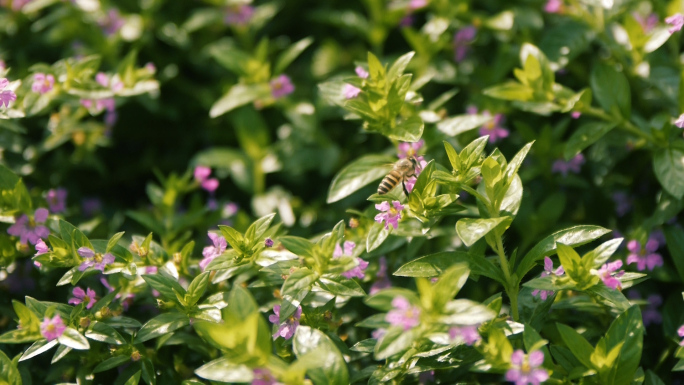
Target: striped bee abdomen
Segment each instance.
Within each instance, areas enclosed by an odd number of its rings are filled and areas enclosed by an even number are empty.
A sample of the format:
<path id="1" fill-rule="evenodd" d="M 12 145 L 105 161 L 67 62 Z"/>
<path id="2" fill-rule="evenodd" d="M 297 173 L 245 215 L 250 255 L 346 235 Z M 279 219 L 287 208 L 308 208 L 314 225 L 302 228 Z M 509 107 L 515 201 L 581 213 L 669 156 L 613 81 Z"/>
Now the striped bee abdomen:
<path id="1" fill-rule="evenodd" d="M 377 193 L 382 195 L 387 193 L 395 187 L 402 179 L 401 173 L 397 170 L 392 170 L 389 174 L 385 176 L 378 187 Z"/>

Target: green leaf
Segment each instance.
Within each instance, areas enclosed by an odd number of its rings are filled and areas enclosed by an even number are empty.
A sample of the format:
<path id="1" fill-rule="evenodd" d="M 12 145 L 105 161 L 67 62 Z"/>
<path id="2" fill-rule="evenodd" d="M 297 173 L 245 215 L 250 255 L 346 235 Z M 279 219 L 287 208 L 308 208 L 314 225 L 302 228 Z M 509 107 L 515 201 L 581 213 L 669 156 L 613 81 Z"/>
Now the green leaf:
<path id="1" fill-rule="evenodd" d="M 227 383 L 247 383 L 252 381 L 253 377 L 253 372 L 251 368 L 243 364 L 232 363 L 228 358 L 222 357 L 209 362 L 195 370 L 195 374 L 199 377 L 209 380 Z"/>
<path id="2" fill-rule="evenodd" d="M 565 145 L 564 154 L 565 159 L 569 160 L 573 158 L 583 150 L 597 141 L 617 126 L 617 122 L 591 122 L 583 125 L 576 130 L 568 140 Z"/>
<path id="3" fill-rule="evenodd" d="M 366 243 L 366 249 L 368 253 L 380 247 L 389 236 L 391 232 L 392 227 L 385 228 L 385 223 L 380 223 L 374 222 L 369 229 L 367 238 Z"/>
<path id="4" fill-rule="evenodd" d="M 361 297 L 367 295 L 357 281 L 352 279 L 348 279 L 341 276 L 337 276 L 335 277 L 322 277 L 317 281 L 321 288 L 334 295 L 356 297 L 354 296 Z"/>
<path id="5" fill-rule="evenodd" d="M 105 253 L 109 253 L 117 244 L 120 239 L 124 234 L 125 232 L 122 231 L 115 234 L 109 239 L 105 252 Z"/>
<path id="6" fill-rule="evenodd" d="M 14 190 L 15 187 L 20 180 L 20 178 L 12 171 L 4 165 L 0 165 L 0 190 Z"/>
<path id="7" fill-rule="evenodd" d="M 49 342 L 45 339 L 43 339 L 35 342 L 23 353 L 19 361 L 23 361 L 43 353 L 48 350 L 55 346 L 59 343 L 56 339 Z"/>
<path id="8" fill-rule="evenodd" d="M 154 366 L 150 358 L 145 358 L 142 362 L 142 377 L 145 382 L 149 385 L 156 385 L 156 374 Z"/>
<path id="9" fill-rule="evenodd" d="M 579 361 L 589 369 L 593 369 L 595 368 L 590 358 L 594 351 L 593 346 L 580 334 L 572 328 L 566 325 L 557 323 L 557 328 L 565 344 Z"/>
<path id="10" fill-rule="evenodd" d="M 391 326 L 387 331 L 383 337 L 378 342 L 375 347 L 374 354 L 374 358 L 377 360 L 382 360 L 404 351 L 409 348 L 414 341 L 418 336 L 415 328 L 405 331 L 401 326 Z"/>
<path id="11" fill-rule="evenodd" d="M 0 350 L 0 380 L 4 380 L 7 385 L 22 385 L 22 381 L 21 376 L 19 370 L 17 366 L 17 361 L 10 360 L 4 352 Z"/>
<path id="12" fill-rule="evenodd" d="M 311 37 L 307 37 L 293 44 L 278 57 L 275 62 L 273 72 L 275 74 L 279 74 L 285 70 L 289 64 L 290 64 L 305 50 L 313 43 L 314 39 Z"/>
<path id="13" fill-rule="evenodd" d="M 387 132 L 387 136 L 391 139 L 400 141 L 411 142 L 418 142 L 423 134 L 424 126 L 423 120 L 417 115 L 413 115 L 403 120 L 391 131 Z"/>
<path id="14" fill-rule="evenodd" d="M 607 301 L 609 306 L 615 307 L 617 309 L 621 311 L 625 311 L 631 306 L 629 301 L 620 291 L 616 289 L 612 289 L 606 286 L 601 282 L 592 287 L 586 290 L 586 292 L 593 294 Z"/>
<path id="15" fill-rule="evenodd" d="M 64 331 L 62 335 L 58 339 L 59 343 L 67 346 L 74 349 L 81 350 L 89 350 L 90 346 L 86 338 L 82 335 L 76 330 L 68 326 Z"/>
<path id="16" fill-rule="evenodd" d="M 586 225 L 580 225 L 558 231 L 546 237 L 531 249 L 522 259 L 516 270 L 519 281 L 534 267 L 536 262 L 542 259 L 546 256 L 552 256 L 556 251 L 556 243 L 558 242 L 568 246 L 575 247 L 585 244 L 594 240 L 611 231 L 600 226 Z"/>
<path id="17" fill-rule="evenodd" d="M 307 374 L 314 384 L 341 385 L 345 385 L 349 384 L 349 376 L 347 366 L 344 358 L 332 340 L 325 334 L 319 330 L 301 325 L 296 330 L 292 345 L 295 355 L 301 360 L 307 356 L 318 364 L 307 368 Z"/>
<path id="18" fill-rule="evenodd" d="M 63 358 L 73 349 L 65 345 L 59 345 L 55 352 L 51 361 L 51 365 L 57 362 Z"/>
<path id="19" fill-rule="evenodd" d="M 458 263 L 450 267 L 440 275 L 438 281 L 432 286 L 435 296 L 433 303 L 433 307 L 436 309 L 441 309 L 449 300 L 453 299 L 467 281 L 470 271 L 466 263 Z"/>
<path id="20" fill-rule="evenodd" d="M 471 246 L 478 240 L 484 236 L 500 224 L 511 220 L 511 217 L 500 217 L 498 218 L 476 219 L 468 218 L 460 219 L 456 224 L 456 232 L 466 246 Z"/>
<path id="21" fill-rule="evenodd" d="M 491 309 L 474 301 L 466 299 L 458 299 L 447 302 L 443 310 L 444 315 L 439 317 L 441 323 L 452 325 L 476 325 L 493 319 L 497 314 Z"/>
<path id="22" fill-rule="evenodd" d="M 631 94 L 629 82 L 623 72 L 619 72 L 612 66 L 604 64 L 598 64 L 593 67 L 590 76 L 590 82 L 594 97 L 605 110 L 611 114 L 619 114 L 624 118 L 629 119 L 631 112 Z"/>
<path id="23" fill-rule="evenodd" d="M 445 134 L 449 136 L 455 136 L 479 127 L 495 118 L 490 115 L 467 114 L 463 114 L 443 120 L 437 123 L 437 128 Z"/>
<path id="24" fill-rule="evenodd" d="M 405 298 L 411 302 L 412 304 L 419 303 L 419 299 L 415 292 L 408 289 L 393 287 L 385 289 L 364 298 L 364 303 L 373 308 L 383 311 L 388 311 L 394 308 L 392 304 L 393 299 L 400 296 Z"/>
<path id="25" fill-rule="evenodd" d="M 317 273 L 306 268 L 302 268 L 292 273 L 284 282 L 281 290 L 283 301 L 280 310 L 280 322 L 283 322 L 289 318 L 296 311 L 304 297 L 309 293 L 314 282 L 319 278 Z"/>
<path id="26" fill-rule="evenodd" d="M 193 280 L 188 287 L 187 294 L 187 306 L 191 306 L 198 302 L 202 296 L 205 292 L 207 288 L 210 281 L 209 276 L 210 276 L 210 272 L 204 272 L 193 279 Z"/>
<path id="27" fill-rule="evenodd" d="M 365 186 L 377 180 L 382 178 L 390 172 L 395 161 L 396 163 L 396 158 L 384 155 L 367 155 L 351 163 L 344 168 L 336 175 L 331 184 L 328 192 L 327 203 L 332 203 L 340 200 L 350 195 Z"/>
<path id="28" fill-rule="evenodd" d="M 178 281 L 173 278 L 166 276 L 162 274 L 149 274 L 142 276 L 145 281 L 154 289 L 158 291 L 164 299 L 173 301 L 178 302 L 176 294 L 185 295 L 186 292 L 178 282 Z"/>
<path id="29" fill-rule="evenodd" d="M 222 97 L 212 105 L 209 114 L 210 118 L 216 118 L 236 108 L 252 102 L 259 98 L 268 97 L 270 94 L 270 89 L 268 84 L 236 84 Z"/>
<path id="30" fill-rule="evenodd" d="M 111 369 L 119 366 L 123 364 L 131 361 L 130 356 L 126 355 L 119 355 L 110 358 L 100 363 L 93 369 L 92 373 L 97 373 Z"/>
<path id="31" fill-rule="evenodd" d="M 140 343 L 163 335 L 189 325 L 190 321 L 187 315 L 176 312 L 169 313 L 165 313 L 155 317 L 145 323 L 135 336 L 135 343 Z"/>
<path id="32" fill-rule="evenodd" d="M 85 333 L 85 337 L 94 340 L 114 345 L 121 345 L 126 343 L 122 336 L 112 327 L 104 323 L 100 322 L 93 322 Z"/>
<path id="33" fill-rule="evenodd" d="M 574 249 L 570 247 L 558 242 L 557 245 L 557 251 L 561 264 L 568 275 L 574 280 L 579 283 L 581 283 L 582 276 L 579 271 L 581 263 L 581 258 Z"/>
<path id="34" fill-rule="evenodd" d="M 269 228 L 276 214 L 272 213 L 264 216 L 258 219 L 252 223 L 245 233 L 245 237 L 251 242 L 254 242 L 260 239 Z"/>
<path id="35" fill-rule="evenodd" d="M 684 196 L 684 151 L 679 147 L 672 146 L 667 149 L 655 152 L 653 160 L 654 169 L 656 176 L 660 183 L 667 192 L 680 199 Z M 682 143 L 679 139 L 676 144 Z"/>
<path id="36" fill-rule="evenodd" d="M 387 73 L 387 78 L 388 82 L 393 82 L 399 77 L 403 75 L 404 71 L 414 55 L 415 55 L 415 52 L 409 52 L 399 57 L 393 64 L 392 64 Z"/>
<path id="37" fill-rule="evenodd" d="M 534 90 L 527 86 L 513 81 L 510 81 L 503 84 L 487 88 L 483 92 L 484 95 L 494 98 L 499 99 L 515 101 L 529 101 L 534 99 Z"/>
<path id="38" fill-rule="evenodd" d="M 606 346 L 606 351 L 610 351 L 619 346 L 619 355 L 615 364 L 611 365 L 612 377 L 615 384 L 629 384 L 631 381 L 639 365 L 642 353 L 644 328 L 642 321 L 642 316 L 638 306 L 632 306 L 627 310 L 616 318 L 611 325 L 605 336 Z"/>
<path id="39" fill-rule="evenodd" d="M 676 269 L 680 277 L 684 282 L 684 230 L 678 227 L 672 226 L 664 226 L 664 232 L 666 239 L 667 247 L 674 263 Z"/>
<path id="40" fill-rule="evenodd" d="M 314 257 L 316 245 L 310 241 L 304 238 L 291 236 L 284 236 L 278 238 L 284 247 L 289 251 L 297 255 L 305 257 Z"/>
<path id="41" fill-rule="evenodd" d="M 505 285 L 505 278 L 501 270 L 491 262 L 482 256 L 474 256 L 465 252 L 459 251 L 442 252 L 421 257 L 407 263 L 400 267 L 393 275 L 399 276 L 416 277 L 435 277 L 440 275 L 444 271 L 454 264 L 463 261 L 467 262 L 472 274 L 486 276 L 499 282 Z"/>

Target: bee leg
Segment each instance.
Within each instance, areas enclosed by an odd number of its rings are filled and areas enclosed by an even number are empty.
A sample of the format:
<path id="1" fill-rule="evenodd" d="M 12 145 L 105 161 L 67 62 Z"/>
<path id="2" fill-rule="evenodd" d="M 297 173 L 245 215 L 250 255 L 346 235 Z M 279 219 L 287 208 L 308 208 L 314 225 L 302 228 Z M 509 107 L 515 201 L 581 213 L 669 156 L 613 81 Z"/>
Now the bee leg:
<path id="1" fill-rule="evenodd" d="M 402 181 L 402 186 L 404 191 L 407 198 L 409 197 L 409 190 L 408 192 L 405 182 L 406 181 Z"/>

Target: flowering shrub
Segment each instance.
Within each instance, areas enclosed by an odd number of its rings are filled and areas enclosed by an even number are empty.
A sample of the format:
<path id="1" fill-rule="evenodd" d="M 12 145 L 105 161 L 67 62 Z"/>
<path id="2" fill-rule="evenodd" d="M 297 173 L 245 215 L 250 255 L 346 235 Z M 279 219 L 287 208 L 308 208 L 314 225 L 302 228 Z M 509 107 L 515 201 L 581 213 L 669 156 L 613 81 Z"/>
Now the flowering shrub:
<path id="1" fill-rule="evenodd" d="M 678 215 L 684 207 L 684 97 L 681 53 L 682 1 L 514 1 L 364 0 L 360 2 L 241 1 L 143 2 L 0 0 L 0 353 L 0 383 L 159 384 L 348 384 L 353 383 L 674 384 L 684 378 L 684 233 Z"/>

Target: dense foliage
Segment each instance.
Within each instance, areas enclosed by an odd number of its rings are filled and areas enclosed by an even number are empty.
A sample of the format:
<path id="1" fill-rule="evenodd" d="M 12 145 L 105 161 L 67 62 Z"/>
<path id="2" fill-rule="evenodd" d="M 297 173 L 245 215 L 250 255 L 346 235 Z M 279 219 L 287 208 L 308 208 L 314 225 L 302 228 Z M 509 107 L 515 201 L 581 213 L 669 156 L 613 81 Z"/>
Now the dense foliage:
<path id="1" fill-rule="evenodd" d="M 0 0 L 0 384 L 64 383 L 167 384 L 249 383 L 254 384 L 342 384 L 357 383 L 674 384 L 684 378 L 684 230 L 677 216 L 684 206 L 684 99 L 682 35 L 683 0 L 454 0 L 268 1 L 208 0 L 198 1 Z"/>

